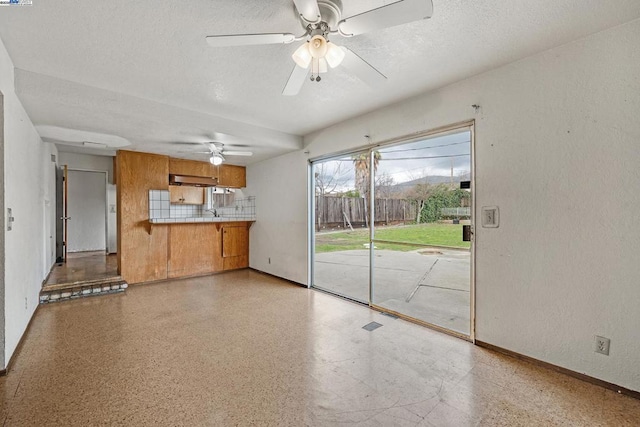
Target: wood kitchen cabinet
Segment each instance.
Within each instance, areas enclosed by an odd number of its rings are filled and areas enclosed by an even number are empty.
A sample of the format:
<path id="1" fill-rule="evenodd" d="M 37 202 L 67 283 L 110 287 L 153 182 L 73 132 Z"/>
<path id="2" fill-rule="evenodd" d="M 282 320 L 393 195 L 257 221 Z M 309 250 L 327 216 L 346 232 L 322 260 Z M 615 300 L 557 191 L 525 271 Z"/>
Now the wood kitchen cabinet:
<path id="1" fill-rule="evenodd" d="M 217 178 L 220 186 L 232 188 L 242 188 L 246 187 L 246 168 L 242 166 L 223 164 L 218 166 L 214 166 L 208 162 L 169 158 L 169 173 L 174 175 L 198 176 L 212 178 Z"/>
<path id="2" fill-rule="evenodd" d="M 238 224 L 225 224 L 222 228 L 222 249 L 223 269 L 226 270 L 245 268 L 249 266 L 249 228 L 250 224 L 246 223 L 240 223 Z"/>
<path id="3" fill-rule="evenodd" d="M 220 253 L 220 232 L 215 224 L 203 224 L 174 224 L 170 226 L 168 260 L 168 277 L 173 278 L 199 275 L 223 271 L 223 260 Z"/>
<path id="4" fill-rule="evenodd" d="M 218 176 L 218 181 L 221 186 L 233 188 L 242 188 L 246 187 L 246 168 L 242 166 L 231 165 L 227 164 L 222 164 L 224 165 L 219 166 Z"/>
<path id="5" fill-rule="evenodd" d="M 244 268 L 249 267 L 249 228 L 252 222 L 240 222 L 236 223 L 200 223 L 170 224 L 168 263 L 168 278 L 186 277 L 207 274 L 228 270 Z"/>
<path id="6" fill-rule="evenodd" d="M 217 168 L 212 165 L 208 162 L 197 161 L 171 158 L 169 160 L 169 173 L 175 175 L 199 176 L 206 177 L 217 177 Z"/>
<path id="7" fill-rule="evenodd" d="M 171 185 L 170 187 L 169 185 L 170 201 L 171 204 L 199 205 L 204 205 L 204 189 L 200 187 L 179 186 Z"/>
<path id="8" fill-rule="evenodd" d="M 114 180 L 117 184 L 118 242 L 118 273 L 130 284 L 215 273 L 220 271 L 249 267 L 249 228 L 253 221 L 239 222 L 155 223 L 149 220 L 149 190 L 169 190 L 171 203 L 191 203 L 199 205 L 204 204 L 204 191 L 202 187 L 179 186 L 170 185 L 169 174 L 217 178 L 221 172 L 228 187 L 239 188 L 246 186 L 245 168 L 226 164 L 216 167 L 207 162 L 177 159 L 155 154 L 119 150 L 115 158 L 114 171 Z M 227 250 L 223 257 L 223 247 Z"/>

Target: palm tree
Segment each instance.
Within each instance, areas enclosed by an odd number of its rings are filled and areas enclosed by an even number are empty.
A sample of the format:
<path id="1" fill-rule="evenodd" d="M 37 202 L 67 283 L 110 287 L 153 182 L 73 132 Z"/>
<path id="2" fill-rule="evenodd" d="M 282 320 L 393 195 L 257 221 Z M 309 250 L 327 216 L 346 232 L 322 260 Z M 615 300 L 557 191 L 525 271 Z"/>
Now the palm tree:
<path id="1" fill-rule="evenodd" d="M 369 165 L 370 159 L 368 153 L 360 153 L 352 157 L 355 169 L 355 187 L 361 197 L 368 199 L 370 191 L 370 182 Z M 376 150 L 373 154 L 374 175 L 377 170 L 378 165 L 381 158 L 380 152 Z"/>

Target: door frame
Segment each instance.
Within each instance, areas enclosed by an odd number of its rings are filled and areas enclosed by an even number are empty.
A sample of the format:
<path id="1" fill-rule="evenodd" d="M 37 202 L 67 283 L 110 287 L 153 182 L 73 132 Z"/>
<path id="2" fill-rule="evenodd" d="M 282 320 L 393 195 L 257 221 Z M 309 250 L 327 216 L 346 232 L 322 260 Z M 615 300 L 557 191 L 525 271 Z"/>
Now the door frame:
<path id="1" fill-rule="evenodd" d="M 316 207 L 315 196 L 315 187 L 314 164 L 326 160 L 337 159 L 343 157 L 361 153 L 365 153 L 370 154 L 373 148 L 361 147 L 358 149 L 343 151 L 338 154 L 333 154 L 315 158 L 309 159 L 307 163 L 308 195 L 308 251 L 307 288 L 312 288 L 319 291 L 328 293 L 335 296 L 360 304 L 370 305 L 371 297 L 371 286 L 369 286 L 369 301 L 366 302 L 347 295 L 340 294 L 334 291 L 320 287 L 312 286 L 315 271 L 314 267 L 315 263 L 315 211 Z M 371 281 L 371 268 L 368 276 Z M 369 241 L 371 240 L 371 236 L 369 236 Z"/>
<path id="2" fill-rule="evenodd" d="M 389 139 L 376 143 L 315 157 L 308 160 L 308 236 L 308 274 L 307 287 L 311 289 L 314 276 L 315 240 L 315 182 L 313 174 L 314 164 L 327 160 L 364 152 L 369 152 L 370 171 L 373 171 L 373 157 L 371 153 L 379 148 L 436 136 L 440 136 L 468 129 L 470 133 L 470 147 L 471 157 L 470 161 L 471 191 L 471 231 L 470 276 L 470 334 L 466 335 L 378 306 L 372 303 L 373 289 L 375 285 L 373 276 L 374 260 L 374 237 L 375 178 L 374 174 L 370 172 L 370 196 L 369 221 L 371 225 L 369 229 L 370 250 L 369 257 L 369 307 L 439 331 L 475 343 L 476 313 L 475 271 L 476 267 L 476 219 L 477 215 L 475 177 L 476 173 L 475 154 L 475 120 L 471 119 L 427 130 Z"/>

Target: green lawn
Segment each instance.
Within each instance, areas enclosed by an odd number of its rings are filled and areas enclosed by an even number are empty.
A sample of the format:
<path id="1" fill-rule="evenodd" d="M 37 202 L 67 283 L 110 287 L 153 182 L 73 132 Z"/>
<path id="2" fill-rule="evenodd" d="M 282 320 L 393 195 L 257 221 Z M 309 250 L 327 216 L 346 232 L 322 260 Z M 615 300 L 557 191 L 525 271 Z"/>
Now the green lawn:
<path id="1" fill-rule="evenodd" d="M 444 224 L 432 224 L 426 224 L 403 226 L 394 226 L 386 228 L 376 228 L 375 239 L 419 244 L 427 246 L 431 245 L 461 248 L 469 248 L 471 243 L 462 241 L 462 225 Z M 324 233 L 316 233 L 316 253 L 361 249 L 365 248 L 364 244 L 368 243 L 369 235 L 369 229 L 362 230 Z M 419 246 L 382 243 L 375 244 L 378 249 L 402 251 L 410 251 L 419 249 Z"/>

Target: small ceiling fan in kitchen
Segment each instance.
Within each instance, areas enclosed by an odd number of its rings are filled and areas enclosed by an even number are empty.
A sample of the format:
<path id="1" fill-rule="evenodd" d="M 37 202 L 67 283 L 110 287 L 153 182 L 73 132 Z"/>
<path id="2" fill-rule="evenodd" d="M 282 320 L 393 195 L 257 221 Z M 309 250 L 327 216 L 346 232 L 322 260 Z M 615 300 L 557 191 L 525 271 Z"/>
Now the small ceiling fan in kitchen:
<path id="1" fill-rule="evenodd" d="M 342 17 L 342 0 L 292 0 L 304 32 L 299 36 L 289 33 L 270 33 L 215 35 L 206 37 L 207 42 L 214 47 L 283 44 L 304 41 L 291 57 L 296 64 L 288 80 L 282 93 L 289 96 L 298 94 L 310 73 L 310 81 L 320 82 L 322 74 L 328 71 L 329 67 L 333 68 L 342 65 L 360 79 L 373 87 L 386 80 L 385 76 L 355 53 L 343 46 L 339 46 L 328 40 L 332 36 L 352 37 L 360 34 L 424 19 L 431 18 L 433 11 L 432 0 L 399 0 L 347 18 Z"/>
<path id="2" fill-rule="evenodd" d="M 225 144 L 221 142 L 213 141 L 208 141 L 210 142 L 197 143 L 198 145 L 202 145 L 207 147 L 208 151 L 191 151 L 188 153 L 199 154 L 206 154 L 210 155 L 209 162 L 217 167 L 219 165 L 226 160 L 225 156 L 251 156 L 254 154 L 250 151 L 230 150 L 225 150 Z"/>

